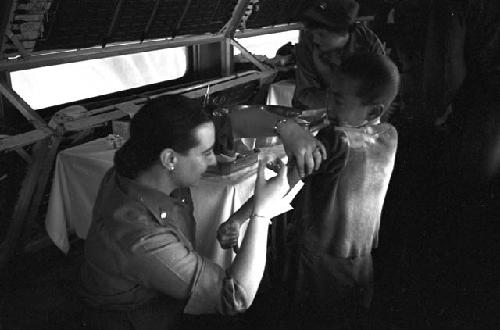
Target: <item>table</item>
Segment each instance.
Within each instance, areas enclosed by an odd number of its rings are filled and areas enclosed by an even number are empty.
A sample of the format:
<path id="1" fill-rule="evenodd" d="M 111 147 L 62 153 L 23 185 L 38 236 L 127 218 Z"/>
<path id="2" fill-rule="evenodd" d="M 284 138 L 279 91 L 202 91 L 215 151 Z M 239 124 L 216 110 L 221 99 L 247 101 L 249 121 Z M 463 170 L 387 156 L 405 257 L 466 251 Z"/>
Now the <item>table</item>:
<path id="1" fill-rule="evenodd" d="M 269 105 L 279 105 L 291 107 L 292 105 L 292 100 L 295 89 L 295 80 L 281 80 L 270 85 L 267 97 L 266 104 Z"/>
<path id="2" fill-rule="evenodd" d="M 48 234 L 56 246 L 66 253 L 71 249 L 68 238 L 68 231 L 74 231 L 79 238 L 85 239 L 90 226 L 92 210 L 100 182 L 105 173 L 113 165 L 113 157 L 116 151 L 108 140 L 101 138 L 81 145 L 63 150 L 57 155 L 53 183 L 50 195 L 45 223 Z M 194 215 L 197 222 L 196 235 L 197 240 L 196 245 L 199 253 L 224 267 L 230 266 L 234 255 L 232 250 L 222 250 L 216 239 L 216 232 L 219 224 L 223 222 L 253 195 L 257 164 L 226 176 L 214 175 L 207 175 L 203 177 L 199 185 L 191 189 L 194 206 Z M 279 145 L 264 151 L 280 156 L 284 155 L 283 147 Z"/>

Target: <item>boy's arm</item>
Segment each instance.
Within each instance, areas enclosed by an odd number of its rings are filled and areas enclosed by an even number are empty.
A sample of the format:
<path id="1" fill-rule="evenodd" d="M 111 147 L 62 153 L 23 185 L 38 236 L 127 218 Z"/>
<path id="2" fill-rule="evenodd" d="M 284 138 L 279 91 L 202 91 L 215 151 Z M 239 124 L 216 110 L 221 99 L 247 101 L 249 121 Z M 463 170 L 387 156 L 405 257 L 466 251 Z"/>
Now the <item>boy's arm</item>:
<path id="1" fill-rule="evenodd" d="M 233 130 L 234 138 L 253 137 L 267 137 L 276 135 L 275 128 L 278 123 L 278 133 L 290 161 L 294 159 L 300 176 L 302 177 L 311 173 L 320 166 L 321 162 L 326 159 L 326 152 L 323 144 L 313 137 L 310 132 L 301 127 L 293 120 L 288 120 L 284 122 L 278 122 L 285 117 L 257 109 L 248 109 L 248 110 L 229 113 L 229 116 Z"/>
<path id="2" fill-rule="evenodd" d="M 223 249 L 226 249 L 234 247 L 238 245 L 239 232 L 241 227 L 250 217 L 254 208 L 254 198 L 253 196 L 247 200 L 247 201 L 240 209 L 230 216 L 229 219 L 220 225 L 217 231 L 217 239 Z"/>

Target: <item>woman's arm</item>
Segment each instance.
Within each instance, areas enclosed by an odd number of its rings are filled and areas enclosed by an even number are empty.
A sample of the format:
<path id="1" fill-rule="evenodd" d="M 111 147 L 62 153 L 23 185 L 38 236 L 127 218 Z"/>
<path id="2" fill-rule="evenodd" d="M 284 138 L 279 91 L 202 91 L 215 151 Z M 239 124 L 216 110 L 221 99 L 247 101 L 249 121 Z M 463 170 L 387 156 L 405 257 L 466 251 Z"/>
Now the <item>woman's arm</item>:
<path id="1" fill-rule="evenodd" d="M 264 177 L 265 163 L 260 159 L 255 189 L 255 204 L 240 251 L 237 255 L 227 273 L 246 289 L 248 294 L 253 299 L 256 293 L 263 274 L 266 262 L 267 240 L 267 236 L 270 223 L 270 214 L 277 199 L 281 199 L 288 191 L 289 187 L 287 177 L 287 167 L 283 165 L 276 177 L 266 181 Z"/>

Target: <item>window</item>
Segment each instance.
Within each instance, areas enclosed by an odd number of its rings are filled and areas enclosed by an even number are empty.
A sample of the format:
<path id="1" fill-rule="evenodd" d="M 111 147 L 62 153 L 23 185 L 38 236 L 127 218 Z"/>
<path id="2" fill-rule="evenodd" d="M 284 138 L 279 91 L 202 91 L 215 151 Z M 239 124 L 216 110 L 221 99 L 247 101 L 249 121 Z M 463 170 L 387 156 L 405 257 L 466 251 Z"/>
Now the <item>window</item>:
<path id="1" fill-rule="evenodd" d="M 72 102 L 87 98 L 98 96 L 179 78 L 185 75 L 187 68 L 187 49 L 183 47 L 158 50 L 128 55 L 124 55 L 101 59 L 88 60 L 75 63 L 70 63 L 12 72 L 10 76 L 13 89 L 34 109 L 42 109 L 50 106 Z"/>
<path id="2" fill-rule="evenodd" d="M 299 30 L 291 30 L 289 31 L 281 32 L 277 33 L 267 34 L 251 37 L 243 38 L 238 38 L 235 40 L 239 43 L 254 55 L 260 55 L 265 56 L 269 59 L 275 57 L 277 50 L 282 46 L 290 42 L 295 45 L 298 41 L 299 35 Z M 239 55 L 240 51 L 235 47 L 234 52 L 235 56 Z"/>

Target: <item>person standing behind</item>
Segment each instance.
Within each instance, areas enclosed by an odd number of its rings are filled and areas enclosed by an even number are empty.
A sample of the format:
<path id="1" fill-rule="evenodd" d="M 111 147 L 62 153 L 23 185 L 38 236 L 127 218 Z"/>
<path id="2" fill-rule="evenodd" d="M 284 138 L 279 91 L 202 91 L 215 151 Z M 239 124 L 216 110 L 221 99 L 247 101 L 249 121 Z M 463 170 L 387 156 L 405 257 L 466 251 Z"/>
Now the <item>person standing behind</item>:
<path id="1" fill-rule="evenodd" d="M 328 107 L 328 117 L 333 124 L 319 131 L 317 137 L 326 147 L 327 157 L 318 170 L 304 179 L 304 187 L 297 197 L 289 237 L 290 258 L 287 284 L 292 294 L 290 313 L 291 326 L 300 328 L 313 325 L 315 329 L 325 326 L 329 328 L 334 325 L 340 328 L 359 328 L 366 318 L 372 297 L 372 275 L 373 271 L 371 251 L 377 246 L 382 208 L 394 165 L 398 139 L 397 131 L 390 123 L 381 123 L 380 118 L 388 108 L 398 93 L 399 83 L 399 73 L 394 63 L 386 55 L 366 54 L 355 54 L 343 61 L 337 73 L 333 78 L 332 102 Z M 288 178 L 292 185 L 295 179 Z"/>
<path id="2" fill-rule="evenodd" d="M 353 54 L 358 53 L 384 54 L 384 47 L 376 35 L 362 23 L 354 21 L 360 5 L 355 0 L 321 0 L 315 2 L 303 12 L 301 20 L 305 27 L 300 36 L 299 42 L 296 47 L 296 55 L 297 67 L 295 75 L 296 87 L 292 101 L 293 107 L 301 109 L 312 109 L 325 108 L 327 101 L 327 90 L 331 82 L 331 77 L 335 76 L 336 71 L 343 60 Z"/>

